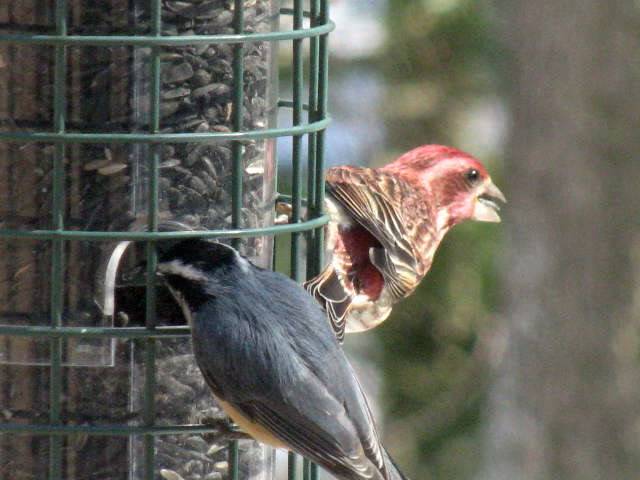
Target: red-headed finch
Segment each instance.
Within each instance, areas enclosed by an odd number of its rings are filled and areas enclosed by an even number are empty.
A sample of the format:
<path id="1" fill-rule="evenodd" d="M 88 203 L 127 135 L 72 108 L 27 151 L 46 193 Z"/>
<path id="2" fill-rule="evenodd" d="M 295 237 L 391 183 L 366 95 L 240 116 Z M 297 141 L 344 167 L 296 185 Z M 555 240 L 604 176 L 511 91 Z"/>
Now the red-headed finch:
<path id="1" fill-rule="evenodd" d="M 341 166 L 329 169 L 326 177 L 327 209 L 332 219 L 328 228 L 327 248 L 332 252 L 332 258 L 322 273 L 305 283 L 305 287 L 324 307 L 338 338 L 342 340 L 345 333 L 364 331 L 375 327 L 387 318 L 394 304 L 412 293 L 429 270 L 437 247 L 449 229 L 464 220 L 500 222 L 498 201 L 506 202 L 504 195 L 493 183 L 485 167 L 471 155 L 450 147 L 438 145 L 425 145 L 407 152 L 392 163 L 380 168 Z"/>

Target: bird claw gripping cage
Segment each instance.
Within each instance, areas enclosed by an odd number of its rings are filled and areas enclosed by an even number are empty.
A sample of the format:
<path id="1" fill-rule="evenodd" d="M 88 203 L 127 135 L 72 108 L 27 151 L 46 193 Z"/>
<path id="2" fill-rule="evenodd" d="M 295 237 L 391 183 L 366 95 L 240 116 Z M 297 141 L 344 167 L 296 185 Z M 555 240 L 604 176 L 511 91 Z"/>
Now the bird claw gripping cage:
<path id="1" fill-rule="evenodd" d="M 259 265 L 271 267 L 274 234 L 291 235 L 291 275 L 302 280 L 301 242 L 307 238 L 307 275 L 318 272 L 322 253 L 323 157 L 327 86 L 327 38 L 333 26 L 328 17 L 328 0 L 297 0 L 287 9 L 274 0 L 26 0 L 0 3 L 0 479 L 163 479 L 168 480 L 273 479 L 274 452 L 222 428 L 222 417 L 201 377 L 190 350 L 188 326 L 154 274 L 159 251 L 171 240 L 195 236 L 230 240 Z M 292 214 L 288 225 L 274 225 L 277 138 L 292 138 Z M 289 46 L 292 101 L 278 98 L 278 45 Z M 289 454 L 288 477 L 316 478 L 316 467 Z M 142 262 L 147 266 L 143 283 L 126 282 L 126 269 Z M 307 216 L 302 215 L 303 167 L 307 161 Z"/>

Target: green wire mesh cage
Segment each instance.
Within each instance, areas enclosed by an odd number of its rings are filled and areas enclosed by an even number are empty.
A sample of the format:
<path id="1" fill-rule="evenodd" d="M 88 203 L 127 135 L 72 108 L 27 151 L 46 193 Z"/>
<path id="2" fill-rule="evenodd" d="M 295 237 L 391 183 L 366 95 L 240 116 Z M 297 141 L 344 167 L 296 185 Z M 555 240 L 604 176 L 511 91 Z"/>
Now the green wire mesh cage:
<path id="1" fill-rule="evenodd" d="M 306 275 L 318 273 L 322 260 L 322 228 L 328 218 L 322 213 L 324 129 L 327 125 L 327 39 L 333 26 L 328 16 L 328 0 L 295 0 L 291 8 L 282 8 L 277 0 L 27 0 L 0 4 L 0 480 L 26 479 L 273 479 L 273 452 L 251 441 L 222 443 L 214 423 L 221 415 L 200 378 L 190 352 L 189 331 L 165 290 L 153 280 L 158 253 L 168 241 L 195 236 L 231 241 L 258 264 L 272 266 L 274 234 L 291 236 L 291 276 L 302 281 L 302 240 L 307 244 Z M 292 138 L 292 217 L 287 225 L 274 225 L 276 138 Z M 278 98 L 278 45 L 292 45 L 290 58 L 292 100 Z M 289 454 L 288 477 L 317 478 L 316 467 Z M 145 285 L 127 284 L 122 272 L 144 259 L 147 269 Z M 287 126 L 276 125 L 279 111 L 289 118 Z M 302 215 L 303 189 L 306 193 L 307 215 Z M 306 161 L 308 173 L 305 186 L 302 162 Z"/>

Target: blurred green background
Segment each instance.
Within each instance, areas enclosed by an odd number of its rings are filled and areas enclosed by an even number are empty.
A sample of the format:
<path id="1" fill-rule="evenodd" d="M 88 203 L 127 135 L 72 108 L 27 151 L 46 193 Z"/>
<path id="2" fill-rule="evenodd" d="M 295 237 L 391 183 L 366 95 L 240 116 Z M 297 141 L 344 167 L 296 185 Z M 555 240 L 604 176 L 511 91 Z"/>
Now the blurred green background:
<path id="1" fill-rule="evenodd" d="M 639 122 L 640 92 L 640 7 L 637 2 L 557 1 L 385 0 L 334 0 L 331 13 L 338 26 L 331 38 L 330 110 L 335 122 L 327 133 L 327 163 L 380 166 L 415 146 L 428 143 L 448 144 L 467 151 L 483 161 L 509 200 L 502 225 L 464 223 L 447 234 L 429 273 L 414 296 L 398 305 L 387 322 L 373 332 L 347 337 L 346 345 L 369 392 L 375 399 L 386 445 L 411 479 L 638 479 L 640 451 L 640 384 L 637 370 L 640 266 L 640 192 Z M 282 171 L 280 191 L 286 191 L 290 145 L 279 144 Z M 290 80 L 285 73 L 281 80 L 285 92 Z M 285 250 L 287 239 L 280 238 L 278 247 Z"/>

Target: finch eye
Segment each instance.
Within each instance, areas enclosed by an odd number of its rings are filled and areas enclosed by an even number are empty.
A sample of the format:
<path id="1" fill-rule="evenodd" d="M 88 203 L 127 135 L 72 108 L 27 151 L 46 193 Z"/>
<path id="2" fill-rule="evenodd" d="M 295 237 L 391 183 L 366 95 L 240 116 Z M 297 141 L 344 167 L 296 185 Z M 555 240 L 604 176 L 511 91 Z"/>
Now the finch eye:
<path id="1" fill-rule="evenodd" d="M 466 172 L 465 173 L 465 177 L 468 182 L 472 184 L 477 182 L 480 178 L 480 173 L 475 169 L 471 169 Z"/>

